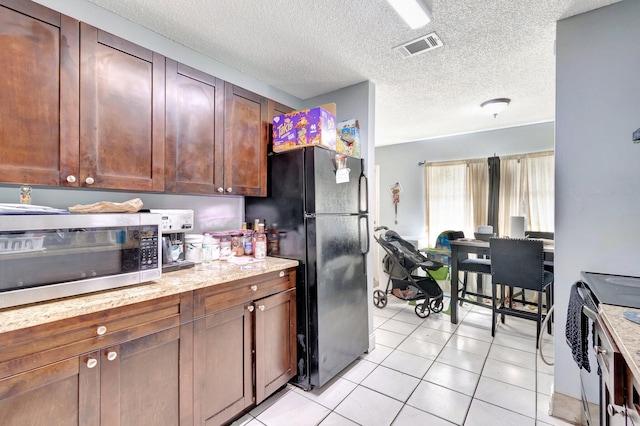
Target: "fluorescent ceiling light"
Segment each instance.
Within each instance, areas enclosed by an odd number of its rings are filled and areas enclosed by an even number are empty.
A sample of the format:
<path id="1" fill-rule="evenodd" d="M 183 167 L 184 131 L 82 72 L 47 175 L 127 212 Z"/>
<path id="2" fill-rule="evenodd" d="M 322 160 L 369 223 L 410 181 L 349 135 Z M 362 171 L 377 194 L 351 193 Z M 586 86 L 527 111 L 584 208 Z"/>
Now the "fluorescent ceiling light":
<path id="1" fill-rule="evenodd" d="M 413 30 L 424 26 L 431 21 L 431 13 L 427 6 L 420 0 L 387 0 L 388 2 Z"/>

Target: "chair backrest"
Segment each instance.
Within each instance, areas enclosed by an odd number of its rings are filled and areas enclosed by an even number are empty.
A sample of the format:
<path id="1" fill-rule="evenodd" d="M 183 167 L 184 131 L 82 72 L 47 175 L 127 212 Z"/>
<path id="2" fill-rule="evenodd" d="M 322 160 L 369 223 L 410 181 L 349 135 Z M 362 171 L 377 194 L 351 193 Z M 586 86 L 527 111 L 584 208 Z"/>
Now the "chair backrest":
<path id="1" fill-rule="evenodd" d="M 492 279 L 494 283 L 532 290 L 542 290 L 544 278 L 543 255 L 543 242 L 539 240 L 516 239 L 504 238 L 490 238 L 491 269 Z"/>

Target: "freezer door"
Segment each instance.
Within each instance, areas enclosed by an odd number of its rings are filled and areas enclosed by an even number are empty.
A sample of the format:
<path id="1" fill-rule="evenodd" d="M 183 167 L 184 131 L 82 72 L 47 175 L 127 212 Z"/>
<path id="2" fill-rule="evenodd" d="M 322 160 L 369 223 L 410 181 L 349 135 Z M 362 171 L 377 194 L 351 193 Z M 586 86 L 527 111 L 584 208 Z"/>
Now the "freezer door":
<path id="1" fill-rule="evenodd" d="M 317 388 L 323 385 L 368 349 L 368 310 L 364 251 L 366 247 L 362 233 L 366 231 L 366 216 L 350 215 L 318 215 L 307 220 L 309 260 L 308 264 L 309 302 L 309 326 L 310 372 L 311 384 Z"/>
<path id="2" fill-rule="evenodd" d="M 305 148 L 305 173 L 306 191 L 305 208 L 307 213 L 350 213 L 354 214 L 367 212 L 366 204 L 367 182 L 362 172 L 362 160 L 339 154 L 333 151 L 317 147 Z M 337 183 L 340 173 L 349 177 L 347 182 Z M 347 171 L 339 172 L 340 169 L 347 169 Z"/>

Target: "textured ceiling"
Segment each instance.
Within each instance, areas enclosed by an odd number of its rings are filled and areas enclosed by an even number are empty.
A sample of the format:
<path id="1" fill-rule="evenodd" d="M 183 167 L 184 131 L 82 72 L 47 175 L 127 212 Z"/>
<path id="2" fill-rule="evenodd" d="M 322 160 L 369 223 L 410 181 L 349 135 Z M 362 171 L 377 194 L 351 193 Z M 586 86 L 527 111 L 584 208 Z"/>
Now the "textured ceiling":
<path id="1" fill-rule="evenodd" d="M 88 0 L 100 6 L 301 99 L 305 99 L 370 79 L 376 86 L 376 146 L 553 120 L 555 113 L 555 66 L 554 45 L 557 20 L 614 3 L 618 0 L 426 0 L 433 12 L 433 21 L 422 29 L 411 30 L 384 0 Z M 445 46 L 404 60 L 392 48 L 433 31 L 437 32 Z M 512 99 L 510 107 L 496 118 L 485 115 L 479 106 L 484 100 L 506 96 Z"/>

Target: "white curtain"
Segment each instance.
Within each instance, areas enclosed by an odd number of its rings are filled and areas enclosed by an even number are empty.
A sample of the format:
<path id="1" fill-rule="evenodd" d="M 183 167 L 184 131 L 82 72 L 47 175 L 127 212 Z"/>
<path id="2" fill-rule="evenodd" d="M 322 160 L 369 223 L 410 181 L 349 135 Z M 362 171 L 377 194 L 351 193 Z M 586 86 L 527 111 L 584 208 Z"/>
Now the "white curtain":
<path id="1" fill-rule="evenodd" d="M 477 226 L 487 224 L 488 204 L 488 159 L 469 160 L 441 163 L 429 163 L 425 165 L 424 179 L 426 216 L 425 226 L 430 246 L 434 247 L 437 236 L 444 230 L 462 230 L 467 237 L 473 238 L 473 234 Z M 522 155 L 500 157 L 500 187 L 498 229 L 493 229 L 499 236 L 509 236 L 510 216 L 526 216 L 525 230 L 554 232 L 554 151 Z"/>
<path id="2" fill-rule="evenodd" d="M 528 155 L 523 164 L 522 181 L 526 222 L 527 230 L 554 232 L 554 157 L 553 153 L 543 153 Z"/>
<path id="3" fill-rule="evenodd" d="M 430 246 L 433 247 L 439 234 L 446 230 L 454 230 L 463 231 L 467 237 L 473 237 L 473 233 L 478 225 L 486 224 L 487 218 L 488 178 L 488 164 L 486 159 L 442 163 L 432 163 L 425 165 L 425 190 L 426 232 Z"/>
<path id="4" fill-rule="evenodd" d="M 509 156 L 507 157 L 500 157 L 500 178 L 499 209 L 498 227 L 497 234 L 500 236 L 510 236 L 510 216 L 523 216 L 521 184 L 520 180 L 521 158 L 517 156 Z"/>

